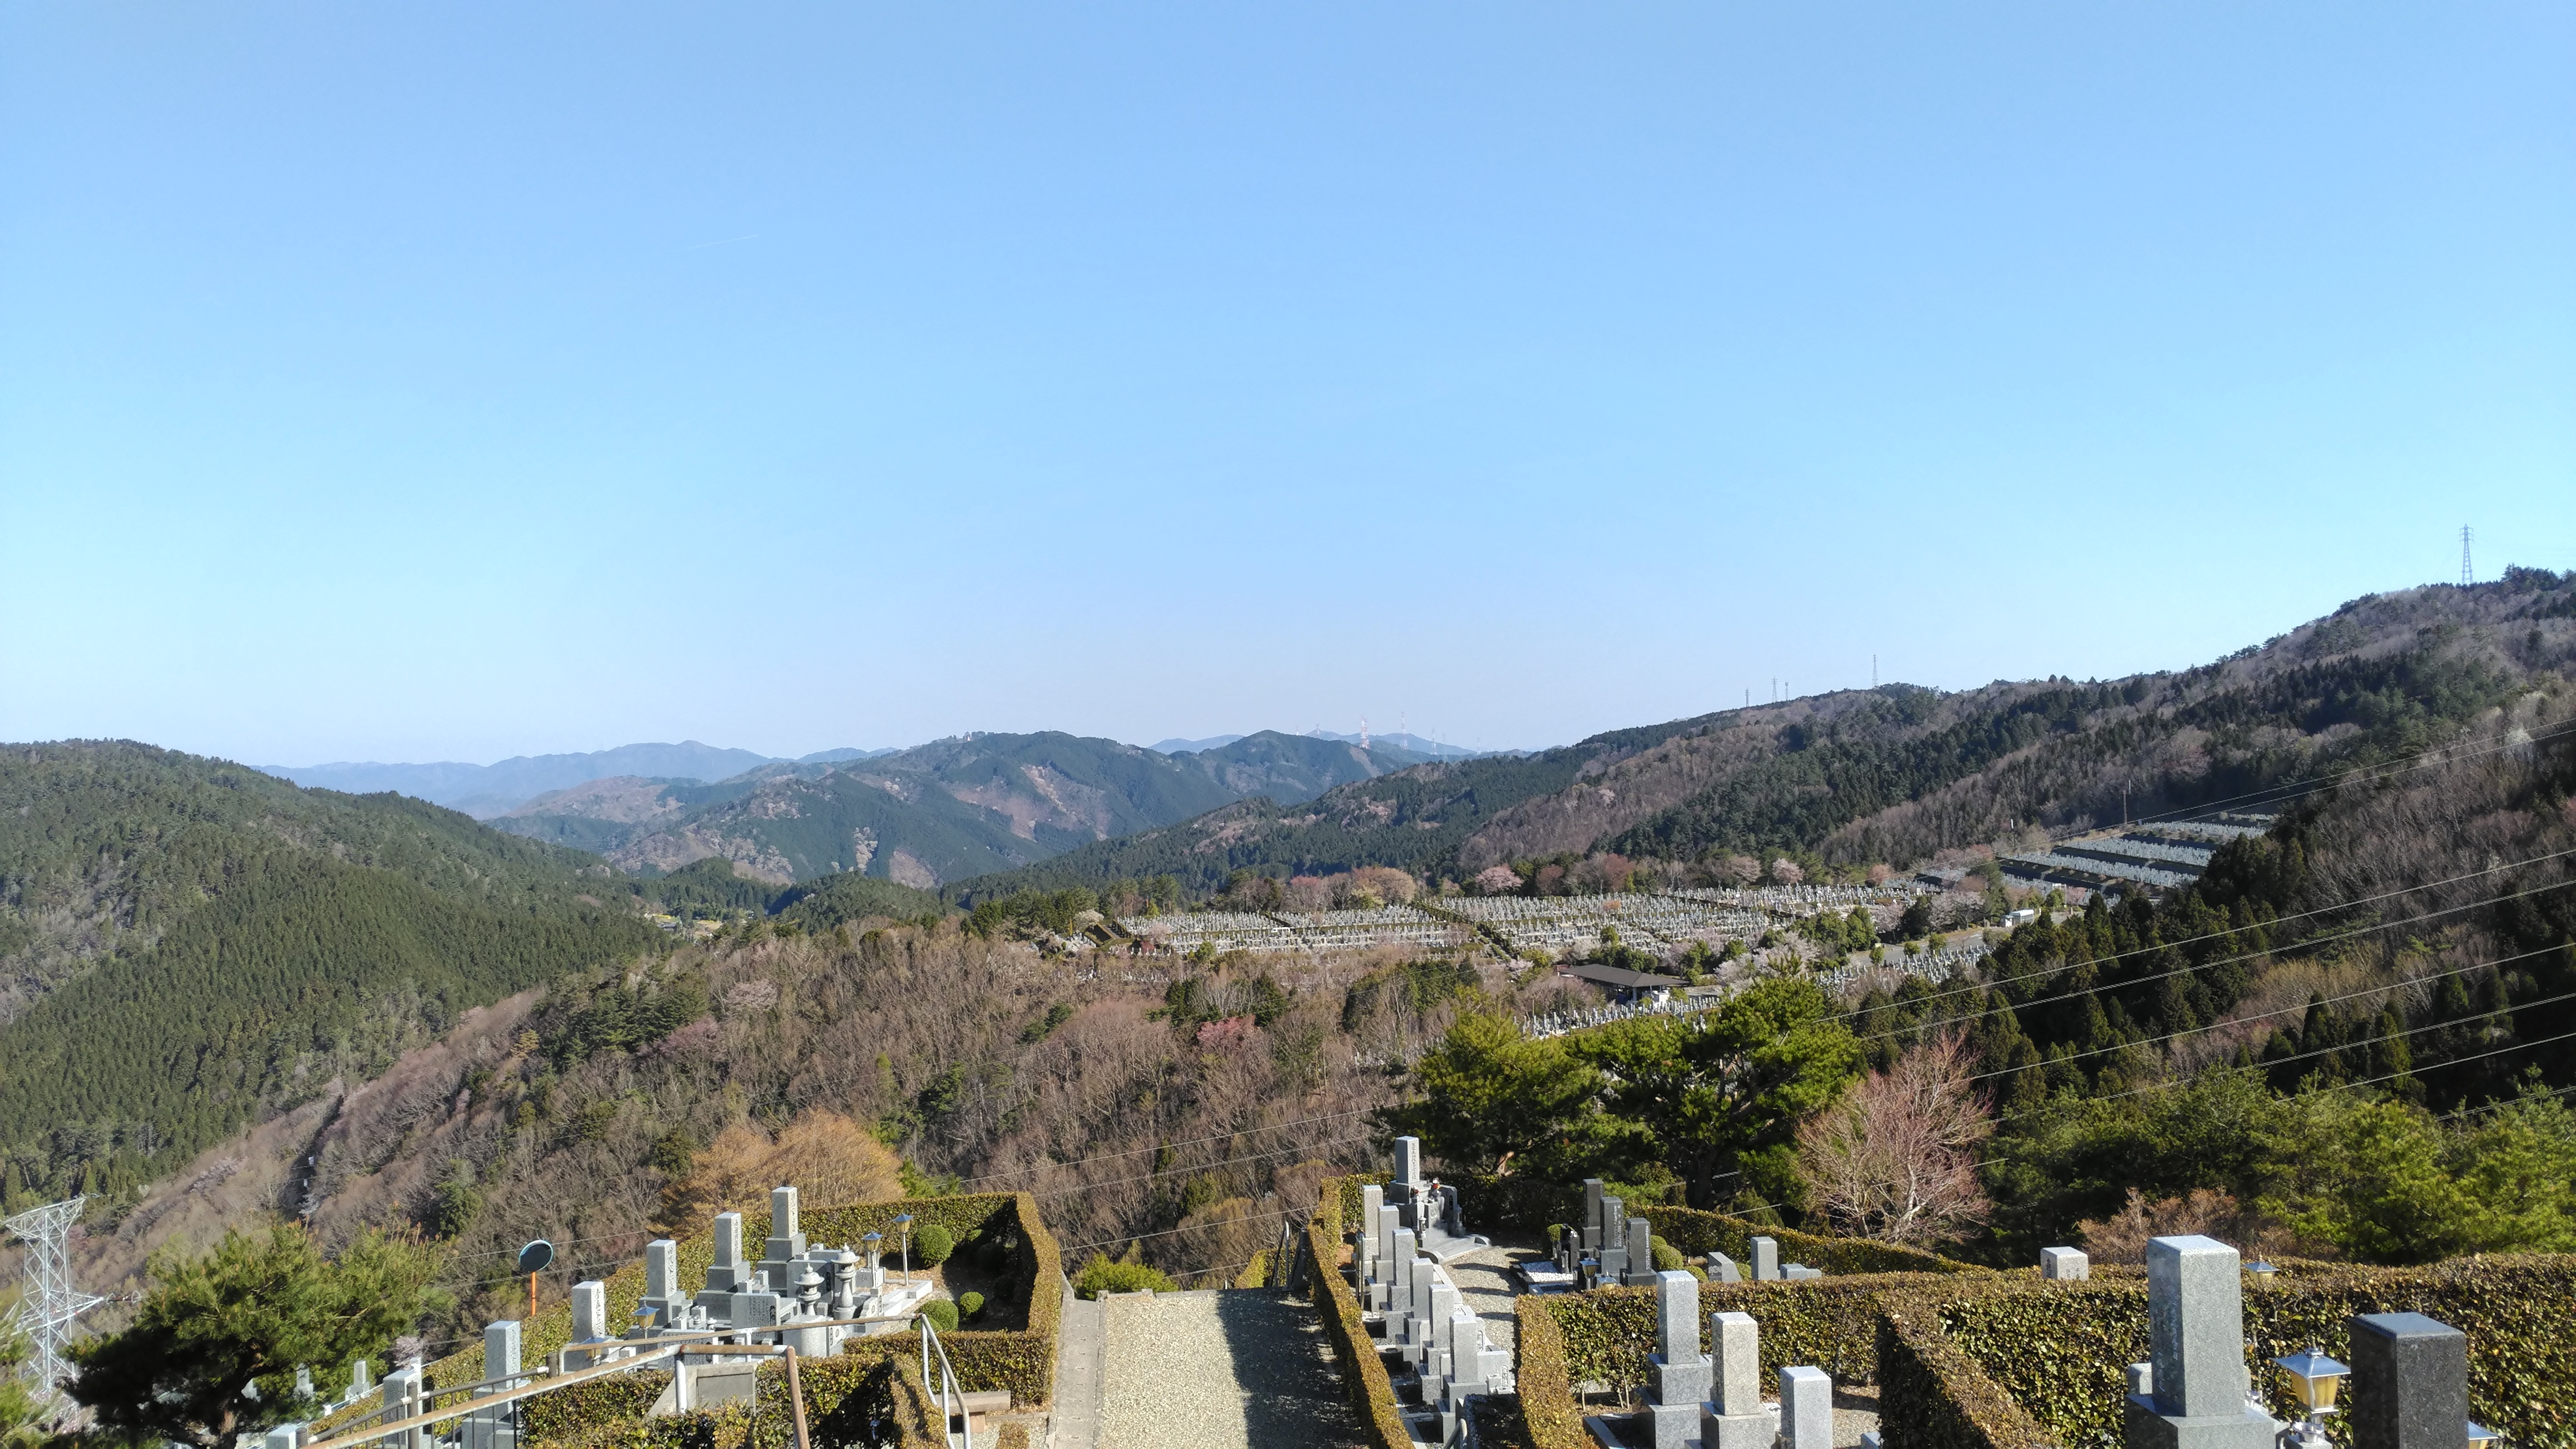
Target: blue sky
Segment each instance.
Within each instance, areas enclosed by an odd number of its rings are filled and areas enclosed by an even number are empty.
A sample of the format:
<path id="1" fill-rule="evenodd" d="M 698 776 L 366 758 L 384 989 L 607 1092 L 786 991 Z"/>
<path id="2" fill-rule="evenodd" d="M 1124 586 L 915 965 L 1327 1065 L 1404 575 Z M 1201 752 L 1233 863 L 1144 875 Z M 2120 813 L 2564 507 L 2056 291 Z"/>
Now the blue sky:
<path id="1" fill-rule="evenodd" d="M 1135 739 L 1371 721 L 1483 746 L 1530 745 L 1870 676 L 1939 685 L 2183 666 L 2258 640 L 2360 593 L 2456 576 L 2458 527 L 2477 527 L 2479 563 L 2576 566 L 2576 17 L 2566 5 L 448 5 L 23 3 L 0 11 L 0 739 L 116 734 L 263 762 L 494 757 L 687 737 L 776 753 L 1047 727 Z"/>

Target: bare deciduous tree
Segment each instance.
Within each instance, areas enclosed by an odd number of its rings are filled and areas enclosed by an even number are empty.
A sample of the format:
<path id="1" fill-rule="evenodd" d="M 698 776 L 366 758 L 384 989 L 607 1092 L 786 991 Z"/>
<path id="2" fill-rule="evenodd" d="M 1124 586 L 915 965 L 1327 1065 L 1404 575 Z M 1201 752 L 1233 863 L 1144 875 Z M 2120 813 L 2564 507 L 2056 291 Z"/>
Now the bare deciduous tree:
<path id="1" fill-rule="evenodd" d="M 1992 1207 L 1978 1180 L 1975 1147 L 1994 1130 L 1989 1105 L 1973 1085 L 1970 1054 L 1959 1036 L 1948 1036 L 1904 1054 L 1889 1071 L 1870 1074 L 1837 1105 L 1807 1122 L 1799 1132 L 1798 1157 L 1818 1209 L 1843 1232 L 1911 1246 L 1922 1246 L 1955 1238 L 1985 1220 Z"/>

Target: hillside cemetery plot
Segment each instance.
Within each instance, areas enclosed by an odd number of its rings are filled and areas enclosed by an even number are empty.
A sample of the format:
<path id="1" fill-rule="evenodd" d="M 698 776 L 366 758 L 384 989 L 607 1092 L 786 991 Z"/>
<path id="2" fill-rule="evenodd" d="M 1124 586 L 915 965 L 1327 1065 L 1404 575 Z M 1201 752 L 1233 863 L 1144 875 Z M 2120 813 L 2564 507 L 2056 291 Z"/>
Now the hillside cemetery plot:
<path id="1" fill-rule="evenodd" d="M 2118 886 L 2126 881 L 2167 890 L 2196 882 L 2220 847 L 2235 839 L 2261 835 L 2270 827 L 2271 817 L 2230 814 L 2211 820 L 2162 822 L 2055 842 L 2046 849 L 2001 857 L 2005 869 L 2016 876 L 2045 882 L 2094 886 Z"/>
<path id="2" fill-rule="evenodd" d="M 1393 945 L 1446 950 L 1466 944 L 1471 934 L 1468 927 L 1401 904 L 1369 910 L 1261 913 L 1214 912 L 1122 919 L 1118 924 L 1127 934 L 1152 943 L 1156 949 L 1188 953 L 1205 944 L 1220 952 L 1239 950 L 1261 953 L 1351 950 Z"/>
<path id="3" fill-rule="evenodd" d="M 1553 897 L 1473 897 L 1444 901 L 1441 909 L 1473 921 L 1501 936 L 1517 954 L 1541 949 L 1554 956 L 1587 954 L 1600 948 L 1604 928 L 1615 928 L 1622 943 L 1648 950 L 1680 949 L 1696 941 L 1716 945 L 1728 940 L 1757 938 L 1771 922 L 1759 912 L 1683 895 L 1613 894 Z"/>

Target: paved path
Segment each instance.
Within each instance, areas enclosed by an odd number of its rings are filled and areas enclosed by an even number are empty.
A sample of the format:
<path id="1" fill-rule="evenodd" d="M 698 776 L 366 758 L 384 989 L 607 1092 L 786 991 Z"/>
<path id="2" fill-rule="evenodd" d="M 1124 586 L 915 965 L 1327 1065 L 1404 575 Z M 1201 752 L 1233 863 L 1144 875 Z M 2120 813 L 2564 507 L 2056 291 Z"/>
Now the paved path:
<path id="1" fill-rule="evenodd" d="M 1362 1443 L 1360 1426 L 1313 1308 L 1275 1290 L 1202 1290 L 1182 1293 L 1116 1295 L 1102 1301 L 1104 1329 L 1096 1439 L 1087 1445 L 1056 1437 L 1052 1449 L 1340 1449 Z"/>
<path id="2" fill-rule="evenodd" d="M 1078 1297 L 1069 1282 L 1064 1285 L 1052 1408 L 1048 1416 L 1047 1449 L 1096 1449 L 1099 1439 L 1103 1344 L 1102 1303 Z"/>

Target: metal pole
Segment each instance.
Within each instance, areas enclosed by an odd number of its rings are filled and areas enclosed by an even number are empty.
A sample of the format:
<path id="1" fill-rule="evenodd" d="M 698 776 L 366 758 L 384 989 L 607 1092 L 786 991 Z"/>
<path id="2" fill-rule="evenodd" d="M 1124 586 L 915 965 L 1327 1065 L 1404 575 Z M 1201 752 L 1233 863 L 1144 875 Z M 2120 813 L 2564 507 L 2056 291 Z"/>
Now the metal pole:
<path id="1" fill-rule="evenodd" d="M 784 1350 L 785 1374 L 792 1412 L 796 1449 L 809 1449 L 806 1411 L 802 1398 L 797 1354 L 792 1346 Z"/>

